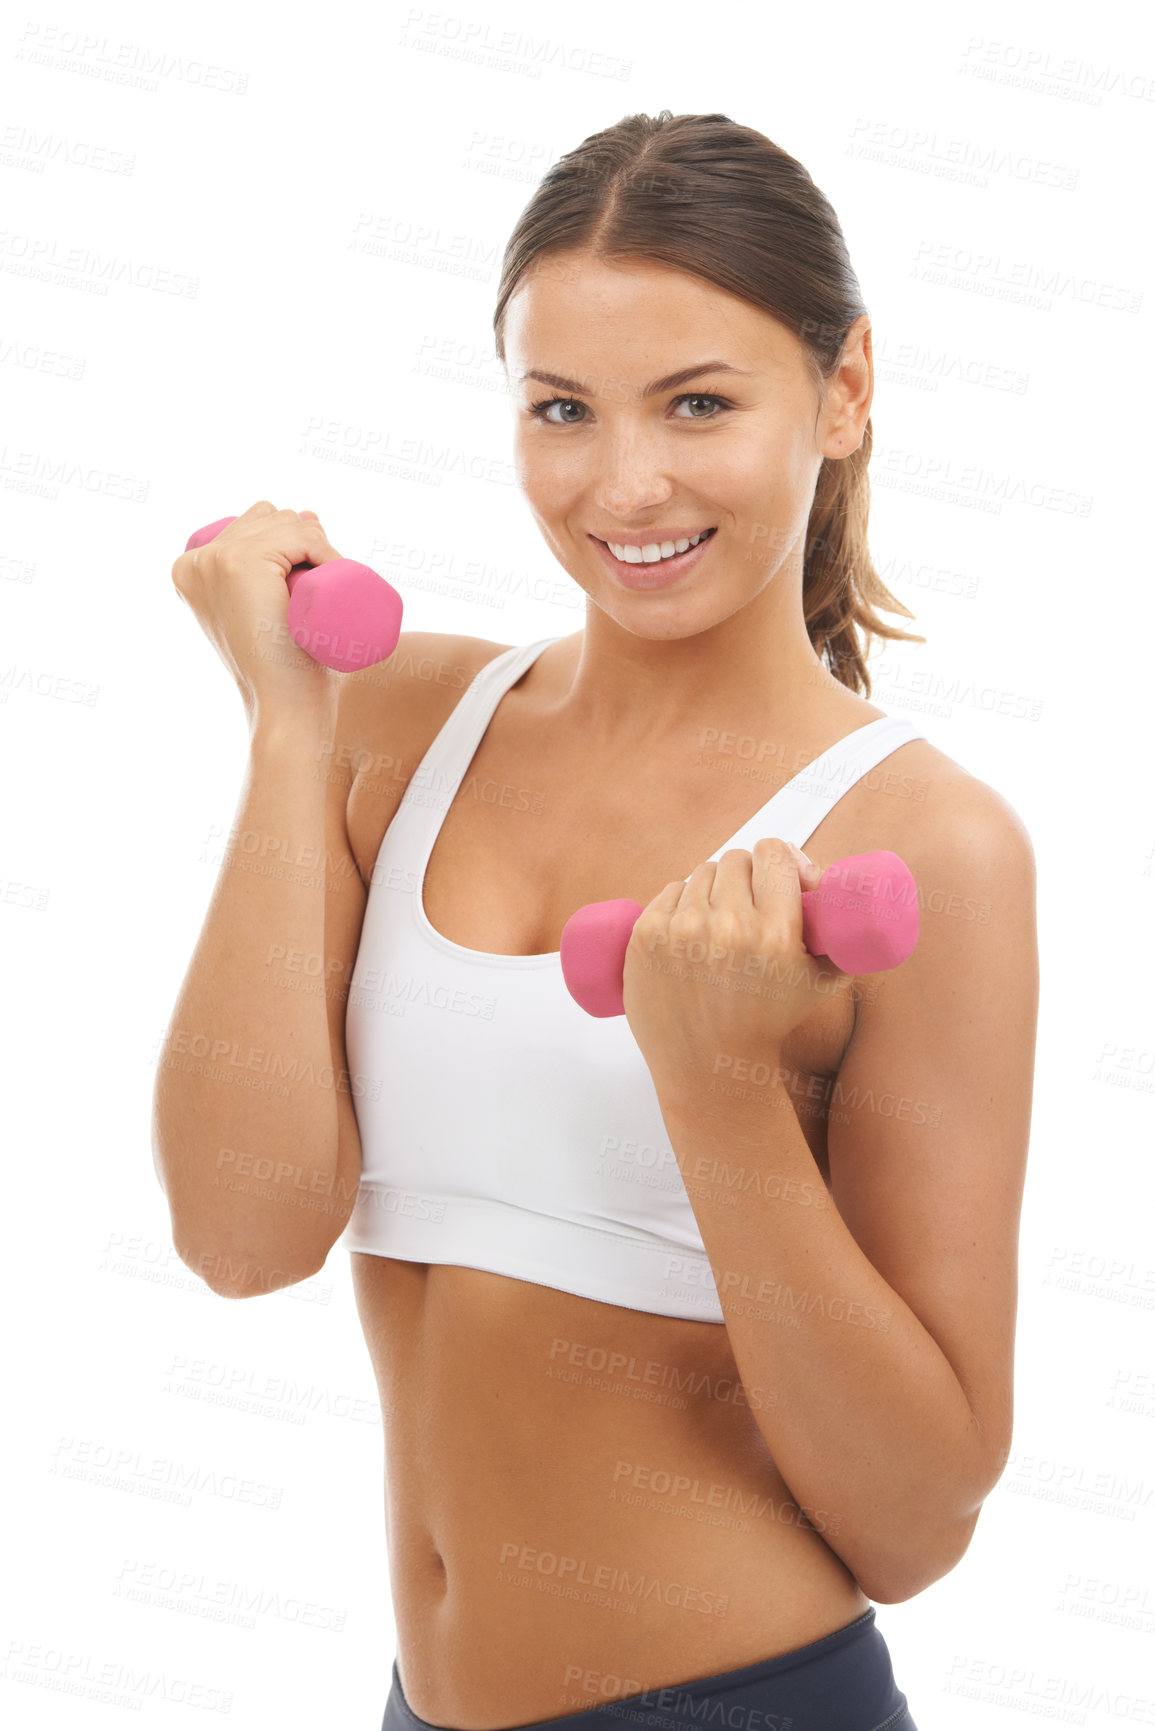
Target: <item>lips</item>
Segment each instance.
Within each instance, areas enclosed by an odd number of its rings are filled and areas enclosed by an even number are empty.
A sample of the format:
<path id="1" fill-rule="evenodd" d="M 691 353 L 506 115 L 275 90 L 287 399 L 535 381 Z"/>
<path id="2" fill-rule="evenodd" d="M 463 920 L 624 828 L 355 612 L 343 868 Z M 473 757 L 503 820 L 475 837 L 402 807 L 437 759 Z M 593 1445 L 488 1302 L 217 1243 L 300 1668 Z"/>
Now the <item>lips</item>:
<path id="1" fill-rule="evenodd" d="M 695 539 L 695 545 L 711 537 L 716 531 L 716 526 L 709 526 L 703 529 L 680 530 L 672 532 L 651 532 L 642 541 L 618 540 L 612 543 L 608 537 L 592 537 L 612 549 L 614 545 L 632 546 L 641 550 L 647 546 L 654 545 L 660 548 L 667 543 L 675 544 L 679 541 Z M 633 563 L 647 563 L 643 558 Z M 659 563 L 660 559 L 648 563 Z M 686 553 L 692 549 L 685 548 Z"/>
<path id="2" fill-rule="evenodd" d="M 688 573 L 707 552 L 716 536 L 718 526 L 712 526 L 698 543 L 683 553 L 648 563 L 644 561 L 633 563 L 618 560 L 607 543 L 598 537 L 591 535 L 601 558 L 614 579 L 624 588 L 635 591 L 655 590 L 670 587 Z"/>

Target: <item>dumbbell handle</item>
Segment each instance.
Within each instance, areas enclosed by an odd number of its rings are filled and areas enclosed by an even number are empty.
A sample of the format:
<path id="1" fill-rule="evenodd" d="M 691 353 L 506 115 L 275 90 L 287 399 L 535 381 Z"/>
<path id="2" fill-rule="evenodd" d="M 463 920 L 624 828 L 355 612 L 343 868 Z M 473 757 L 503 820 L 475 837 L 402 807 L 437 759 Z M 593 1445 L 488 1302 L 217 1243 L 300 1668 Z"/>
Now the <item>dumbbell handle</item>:
<path id="1" fill-rule="evenodd" d="M 400 633 L 403 605 L 400 595 L 384 578 L 363 564 L 338 558 L 316 565 L 306 562 L 293 566 L 286 578 L 289 593 L 288 626 L 292 639 L 317 661 L 336 671 L 347 672 L 377 664 L 392 655 Z M 209 543 L 236 517 L 228 515 L 197 530 L 187 539 L 186 551 Z"/>
<path id="2" fill-rule="evenodd" d="M 905 961 L 916 945 L 919 927 L 917 890 L 911 873 L 900 857 L 887 849 L 844 857 L 827 868 L 815 889 L 801 893 L 803 941 L 811 956 L 827 956 L 843 972 L 861 974 L 890 970 Z M 624 898 L 585 905 L 567 921 L 561 936 L 561 967 L 567 988 L 580 1006 L 596 1018 L 623 1015 L 623 962 L 632 930 L 644 908 L 636 901 Z"/>

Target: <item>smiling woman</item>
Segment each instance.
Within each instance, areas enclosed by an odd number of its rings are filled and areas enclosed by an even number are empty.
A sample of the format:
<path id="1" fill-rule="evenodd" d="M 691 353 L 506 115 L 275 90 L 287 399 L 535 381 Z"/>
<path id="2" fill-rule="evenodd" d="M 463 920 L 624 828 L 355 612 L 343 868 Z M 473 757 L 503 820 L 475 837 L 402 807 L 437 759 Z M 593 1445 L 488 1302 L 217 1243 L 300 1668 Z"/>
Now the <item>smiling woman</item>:
<path id="1" fill-rule="evenodd" d="M 536 189 L 507 246 L 493 326 L 509 382 L 518 480 L 548 547 L 588 599 L 583 633 L 488 653 L 448 720 L 411 750 L 439 808 L 403 800 L 386 832 L 377 800 L 349 806 L 364 873 L 414 890 L 370 896 L 354 985 L 389 966 L 443 1003 L 465 985 L 492 1007 L 483 1020 L 414 1011 L 400 1024 L 350 1002 L 349 1058 L 384 1086 L 358 1109 L 365 1164 L 346 1238 L 386 1411 L 398 1651 L 384 1728 L 642 1724 L 676 1699 L 689 1718 L 757 1709 L 770 1722 L 848 1731 L 914 1730 L 868 1598 L 906 1599 L 957 1563 L 1009 1449 L 1016 1229 L 1027 1141 L 1036 994 L 1032 854 L 1015 813 L 901 720 L 871 706 L 862 634 L 905 638 L 875 608 L 907 613 L 878 580 L 867 550 L 872 331 L 833 210 L 795 159 L 725 115 L 631 116 L 562 157 Z M 919 879 L 998 908 L 983 932 L 926 911 L 920 951 L 882 985 L 804 964 L 798 899 L 818 878 L 801 845 L 826 859 L 885 846 L 907 858 Z M 744 959 L 738 974 L 645 966 L 631 943 L 625 969 L 626 1022 L 591 1022 L 565 997 L 557 963 L 561 925 L 584 902 L 630 895 L 669 936 Z M 535 823 L 464 800 L 466 778 L 537 791 Z M 790 968 L 803 984 L 770 1000 L 752 988 L 750 964 Z"/>
<path id="2" fill-rule="evenodd" d="M 1032 848 L 1015 811 L 902 719 L 869 703 L 869 638 L 904 637 L 875 610 L 907 612 L 881 585 L 867 550 L 872 333 L 834 212 L 802 166 L 764 136 L 719 114 L 671 116 L 629 115 L 554 163 L 521 214 L 505 254 L 494 328 L 509 380 L 518 481 L 547 546 L 587 599 L 583 631 L 518 645 L 406 632 L 387 673 L 343 676 L 339 699 L 313 666 L 263 670 L 251 785 L 237 823 L 306 840 L 349 868 L 294 886 L 261 877 L 219 893 L 174 1023 L 241 1035 L 358 1082 L 354 1095 L 301 1088 L 289 1106 L 222 1102 L 212 1080 L 166 1071 L 162 1134 L 178 1240 L 304 1280 L 342 1242 L 380 1394 L 386 1449 L 386 1532 L 398 1641 L 383 1731 L 789 1723 L 801 1731 L 915 1731 L 870 1600 L 907 1600 L 958 1564 L 1010 1448 L 1018 1222 L 1028 1143 L 1038 985 Z M 915 953 L 888 974 L 853 977 L 804 949 L 801 898 L 825 863 L 878 849 L 898 853 L 918 884 L 921 929 Z M 564 987 L 559 936 L 575 909 L 611 897 L 638 901 L 642 930 L 667 944 L 656 961 L 630 940 L 620 1018 L 585 1016 Z M 207 584 L 223 643 L 247 552 L 270 592 L 296 557 L 335 556 L 320 528 L 262 501 L 182 580 Z M 224 1143 L 276 1161 L 292 1139 L 308 1148 L 316 1213 L 294 1191 L 220 1192 L 211 1153 Z M 325 956 L 326 1003 L 261 987 L 258 959 L 274 942 Z M 365 768 L 321 794 L 312 770 L 320 754 Z"/>
<path id="3" fill-rule="evenodd" d="M 870 322 L 834 211 L 801 165 L 764 136 L 719 114 L 673 116 L 665 109 L 657 119 L 637 114 L 586 140 L 549 171 L 524 211 L 506 248 L 494 317 L 497 353 L 516 380 L 515 415 L 544 429 L 588 436 L 600 422 L 633 428 L 633 437 L 660 420 L 673 437 L 708 438 L 717 467 L 739 453 L 756 465 L 749 513 L 736 522 L 744 559 L 774 564 L 802 538 L 804 620 L 812 647 L 851 690 L 871 691 L 860 634 L 910 640 L 913 636 L 882 621 L 876 608 L 912 616 L 879 579 L 868 554 L 871 365 Z M 827 385 L 850 367 L 867 409 L 829 449 L 798 451 L 790 434 L 804 432 L 804 406 L 816 411 Z M 783 438 L 802 465 L 795 511 L 768 521 L 766 482 L 784 456 Z M 527 487 L 554 462 L 569 465 L 573 454 L 541 453 L 520 437 Z M 693 358 L 656 378 L 644 369 L 659 332 L 665 354 L 685 347 Z M 611 372 L 605 368 L 607 337 L 615 339 L 628 366 Z M 545 384 L 566 396 L 527 401 L 531 383 Z M 618 523 L 616 545 L 646 547 Z M 752 412 L 765 445 L 740 425 Z M 722 379 L 726 395 L 702 394 Z M 694 465 L 707 453 L 680 453 Z M 702 393 L 681 392 L 692 381 Z"/>

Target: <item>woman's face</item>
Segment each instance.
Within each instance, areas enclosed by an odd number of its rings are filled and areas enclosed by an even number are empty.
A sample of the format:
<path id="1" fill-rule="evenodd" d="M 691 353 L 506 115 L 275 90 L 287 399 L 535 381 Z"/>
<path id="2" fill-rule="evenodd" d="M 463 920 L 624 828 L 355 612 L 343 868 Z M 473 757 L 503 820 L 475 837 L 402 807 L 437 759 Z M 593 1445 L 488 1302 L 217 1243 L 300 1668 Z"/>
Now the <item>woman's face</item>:
<path id="1" fill-rule="evenodd" d="M 859 444 L 870 405 L 869 323 L 864 314 L 852 329 L 838 373 L 820 394 L 797 338 L 773 316 L 693 275 L 650 261 L 603 262 L 583 251 L 547 255 L 527 274 L 508 304 L 505 329 L 506 366 L 515 421 L 517 478 L 546 540 L 567 572 L 602 609 L 632 630 L 664 623 L 697 632 L 726 618 L 752 600 L 787 562 L 800 573 L 807 521 L 822 457 L 846 455 Z M 683 539 L 711 530 L 702 546 L 679 553 Z"/>

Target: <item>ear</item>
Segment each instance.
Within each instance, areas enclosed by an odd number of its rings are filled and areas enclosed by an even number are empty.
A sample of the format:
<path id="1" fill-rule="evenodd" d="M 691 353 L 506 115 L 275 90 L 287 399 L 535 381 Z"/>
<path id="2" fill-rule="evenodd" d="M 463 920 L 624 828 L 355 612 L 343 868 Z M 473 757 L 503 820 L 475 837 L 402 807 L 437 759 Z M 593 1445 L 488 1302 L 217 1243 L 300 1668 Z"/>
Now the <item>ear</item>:
<path id="1" fill-rule="evenodd" d="M 838 365 L 827 386 L 826 395 L 824 440 L 822 446 L 823 456 L 841 458 L 852 454 L 862 443 L 873 397 L 874 383 L 872 336 L 869 316 L 863 313 L 853 322 L 844 340 Z"/>

